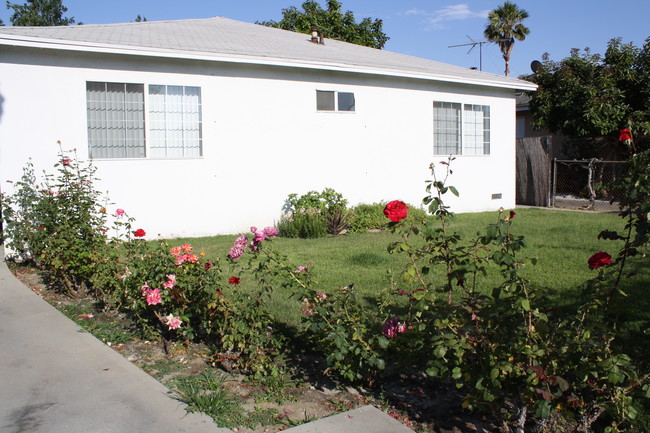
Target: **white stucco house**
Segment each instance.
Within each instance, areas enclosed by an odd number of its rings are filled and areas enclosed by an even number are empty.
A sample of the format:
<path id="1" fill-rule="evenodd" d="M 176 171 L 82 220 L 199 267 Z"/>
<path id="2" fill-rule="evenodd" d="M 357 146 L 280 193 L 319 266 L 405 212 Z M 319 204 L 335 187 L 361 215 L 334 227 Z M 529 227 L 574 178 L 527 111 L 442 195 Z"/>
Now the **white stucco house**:
<path id="1" fill-rule="evenodd" d="M 250 225 L 265 226 L 277 220 L 287 195 L 332 187 L 352 203 L 399 199 L 419 205 L 431 163 L 456 155 L 450 183 L 458 188 L 461 197 L 450 201 L 453 211 L 462 212 L 514 207 L 515 201 L 515 91 L 536 89 L 533 83 L 328 39 L 319 44 L 306 35 L 218 17 L 206 19 L 60 27 L 0 27 L 0 189 L 10 188 L 5 180 L 17 180 L 30 157 L 38 171 L 56 163 L 59 140 L 65 150 L 75 148 L 81 160 L 93 159 L 102 189 L 108 192 L 115 208 L 124 208 L 151 237 L 194 236 L 246 231 Z"/>

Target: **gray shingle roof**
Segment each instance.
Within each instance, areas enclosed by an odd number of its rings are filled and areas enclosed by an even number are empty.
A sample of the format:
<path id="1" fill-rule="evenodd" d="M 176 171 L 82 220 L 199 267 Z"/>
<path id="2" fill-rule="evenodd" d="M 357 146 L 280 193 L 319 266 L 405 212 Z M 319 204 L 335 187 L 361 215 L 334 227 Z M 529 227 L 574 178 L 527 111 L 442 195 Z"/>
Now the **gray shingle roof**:
<path id="1" fill-rule="evenodd" d="M 170 21 L 49 27 L 0 27 L 0 45 L 37 45 L 46 43 L 55 48 L 90 50 L 89 47 L 118 52 L 129 49 L 132 55 L 134 49 L 143 55 L 154 55 L 163 53 L 167 56 L 218 60 L 245 61 L 249 63 L 269 63 L 311 68 L 345 70 L 395 76 L 411 76 L 428 79 L 510 88 L 531 90 L 535 86 L 528 82 L 383 50 L 379 50 L 329 39 L 323 45 L 311 43 L 309 35 L 242 22 L 220 17 L 204 19 L 193 19 Z"/>

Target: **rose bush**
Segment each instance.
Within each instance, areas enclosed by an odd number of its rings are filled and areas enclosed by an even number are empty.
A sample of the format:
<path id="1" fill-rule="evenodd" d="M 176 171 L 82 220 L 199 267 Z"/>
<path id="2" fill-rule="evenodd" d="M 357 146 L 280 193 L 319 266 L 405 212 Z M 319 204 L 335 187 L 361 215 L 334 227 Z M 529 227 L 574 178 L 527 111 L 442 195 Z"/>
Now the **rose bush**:
<path id="1" fill-rule="evenodd" d="M 308 324 L 315 345 L 324 351 L 331 370 L 350 380 L 376 383 L 383 370 L 419 369 L 428 375 L 453 381 L 462 397 L 463 407 L 476 411 L 488 409 L 502 432 L 590 430 L 596 425 L 608 432 L 622 431 L 634 423 L 641 395 L 650 396 L 647 374 L 640 374 L 630 357 L 617 350 L 614 344 L 616 333 L 607 316 L 607 306 L 617 293 L 614 265 L 622 266 L 624 259 L 615 260 L 601 252 L 588 261 L 590 266 L 601 270 L 597 278 L 585 284 L 582 306 L 572 315 L 546 311 L 542 306 L 543 292 L 522 276 L 527 262 L 518 256 L 525 245 L 525 238 L 512 234 L 515 211 L 499 210 L 497 221 L 467 243 L 449 229 L 447 221 L 451 211 L 443 203 L 443 195 L 449 191 L 458 196 L 458 190 L 446 184 L 451 159 L 439 165 L 447 171 L 442 179 L 436 178 L 435 165 L 424 202 L 439 221 L 412 221 L 402 219 L 391 227 L 402 238 L 390 246 L 388 251 L 408 255 L 408 264 L 400 278 L 392 281 L 390 292 L 378 297 L 376 303 L 361 302 L 345 290 L 323 299 L 314 290 L 301 292 L 303 318 Z M 496 271 L 502 275 L 502 283 L 487 291 L 479 290 L 477 283 L 483 275 Z M 437 268 L 446 277 L 441 285 L 431 278 Z M 622 255 L 629 254 L 631 246 L 625 246 Z M 609 233 L 609 238 L 620 236 Z"/>

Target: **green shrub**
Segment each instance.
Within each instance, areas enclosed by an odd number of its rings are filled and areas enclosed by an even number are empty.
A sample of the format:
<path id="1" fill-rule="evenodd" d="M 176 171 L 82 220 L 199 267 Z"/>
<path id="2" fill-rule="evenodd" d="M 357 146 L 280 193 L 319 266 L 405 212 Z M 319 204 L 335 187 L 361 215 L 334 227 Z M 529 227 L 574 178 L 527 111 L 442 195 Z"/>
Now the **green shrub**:
<path id="1" fill-rule="evenodd" d="M 357 205 L 352 208 L 352 212 L 351 231 L 356 232 L 364 232 L 373 229 L 382 229 L 386 227 L 389 222 L 383 214 L 383 210 L 385 206 L 385 203 L 380 203 L 366 204 L 362 203 Z"/>
<path id="2" fill-rule="evenodd" d="M 351 208 L 352 219 L 350 225 L 350 230 L 357 233 L 375 229 L 383 229 L 387 227 L 389 222 L 383 213 L 386 203 L 382 202 L 370 204 L 361 203 Z M 421 209 L 409 204 L 408 215 L 407 219 L 412 219 L 423 220 L 427 218 L 427 214 L 425 210 Z"/>
<path id="3" fill-rule="evenodd" d="M 281 236 L 293 238 L 313 238 L 322 237 L 329 233 L 337 236 L 343 231 L 348 229 L 350 219 L 347 209 L 347 202 L 342 195 L 330 188 L 326 188 L 322 192 L 310 191 L 303 195 L 289 194 L 284 207 L 285 214 L 281 218 L 278 228 Z"/>
<path id="4" fill-rule="evenodd" d="M 315 209 L 314 208 L 300 212 L 295 212 L 288 216 L 282 216 L 277 226 L 281 236 L 291 238 L 313 238 L 324 237 L 328 232 L 326 223 L 322 215 Z"/>
<path id="5" fill-rule="evenodd" d="M 337 209 L 346 209 L 348 202 L 341 194 L 330 188 L 325 188 L 322 192 L 310 191 L 303 195 L 299 196 L 296 194 L 290 194 L 287 199 L 285 205 L 285 212 L 291 212 L 299 211 L 302 209 L 317 209 L 322 213 L 330 213 Z"/>

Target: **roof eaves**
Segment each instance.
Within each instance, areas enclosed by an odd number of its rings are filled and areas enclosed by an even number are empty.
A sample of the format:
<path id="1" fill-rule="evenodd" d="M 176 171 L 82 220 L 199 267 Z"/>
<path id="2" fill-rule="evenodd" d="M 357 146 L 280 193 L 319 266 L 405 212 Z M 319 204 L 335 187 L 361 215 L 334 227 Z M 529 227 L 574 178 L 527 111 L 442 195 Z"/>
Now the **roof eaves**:
<path id="1" fill-rule="evenodd" d="M 506 80 L 469 78 L 445 74 L 438 74 L 355 65 L 341 63 L 321 62 L 283 58 L 193 51 L 191 52 L 171 49 L 151 48 L 89 42 L 71 41 L 4 34 L 0 34 L 0 45 L 6 45 L 50 49 L 99 53 L 157 57 L 196 60 L 268 65 L 358 73 L 449 82 L 463 84 L 532 91 L 537 90 L 537 85 L 521 80 L 510 79 Z"/>

